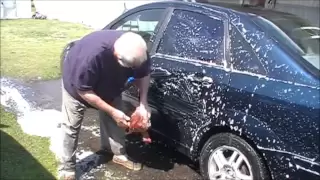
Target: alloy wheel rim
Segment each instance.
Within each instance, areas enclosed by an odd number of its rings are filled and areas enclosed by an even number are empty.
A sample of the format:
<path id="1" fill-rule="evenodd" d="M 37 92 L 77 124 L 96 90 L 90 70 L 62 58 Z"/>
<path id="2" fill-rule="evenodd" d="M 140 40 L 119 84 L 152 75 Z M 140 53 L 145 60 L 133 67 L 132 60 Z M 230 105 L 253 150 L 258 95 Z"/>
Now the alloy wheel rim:
<path id="1" fill-rule="evenodd" d="M 216 148 L 211 154 L 209 158 L 208 165 L 208 171 L 210 180 L 253 180 L 253 177 L 252 168 L 246 156 L 237 149 L 233 147 L 227 146 L 223 146 Z"/>

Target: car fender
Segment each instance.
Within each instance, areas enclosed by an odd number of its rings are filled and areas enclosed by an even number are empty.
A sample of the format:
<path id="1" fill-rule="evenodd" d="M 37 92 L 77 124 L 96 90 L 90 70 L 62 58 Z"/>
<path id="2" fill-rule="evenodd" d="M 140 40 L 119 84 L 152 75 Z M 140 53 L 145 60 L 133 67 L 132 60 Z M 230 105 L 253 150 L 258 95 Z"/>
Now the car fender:
<path id="1" fill-rule="evenodd" d="M 278 148 L 282 149 L 285 148 L 285 145 L 273 131 L 269 128 L 267 124 L 252 116 L 244 113 L 235 111 L 231 109 L 224 112 L 217 116 L 213 115 L 209 116 L 211 120 L 206 122 L 199 128 L 195 134 L 193 143 L 192 144 L 191 149 L 199 149 L 195 147 L 201 147 L 201 142 L 207 133 L 211 133 L 215 134 L 225 130 L 225 131 L 230 132 L 245 138 L 245 139 L 251 141 L 248 143 L 253 143 L 257 148 L 261 147 L 270 148 Z"/>
<path id="2" fill-rule="evenodd" d="M 206 122 L 204 125 L 199 128 L 195 134 L 192 144 L 190 148 L 190 155 L 191 159 L 197 161 L 199 157 L 201 150 L 205 143 L 212 135 L 224 132 L 230 132 L 239 136 L 243 138 L 263 157 L 266 162 L 271 163 L 276 158 L 271 157 L 264 153 L 262 149 L 270 148 L 271 149 L 287 149 L 285 143 L 279 139 L 279 137 L 269 128 L 267 124 L 252 116 L 247 114 L 230 109 L 218 115 L 213 115 L 209 116 L 211 120 Z M 289 167 L 289 163 L 285 163 Z M 232 140 L 230 138 L 230 143 Z"/>

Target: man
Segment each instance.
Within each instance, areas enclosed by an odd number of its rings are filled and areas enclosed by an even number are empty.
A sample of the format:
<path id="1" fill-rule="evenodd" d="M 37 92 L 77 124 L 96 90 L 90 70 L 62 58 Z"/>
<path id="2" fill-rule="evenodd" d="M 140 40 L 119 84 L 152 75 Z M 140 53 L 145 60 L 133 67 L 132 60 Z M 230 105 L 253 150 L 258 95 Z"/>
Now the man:
<path id="1" fill-rule="evenodd" d="M 84 117 L 84 113 L 87 108 L 94 108 L 99 110 L 101 138 L 101 149 L 107 151 L 111 151 L 114 155 L 112 161 L 133 170 L 141 170 L 141 165 L 130 160 L 127 156 L 124 148 L 125 142 L 125 129 L 128 128 L 130 119 L 125 113 L 121 111 L 121 94 L 128 78 L 133 76 L 139 89 L 140 95 L 140 105 L 135 109 L 144 115 L 144 123 L 147 123 L 150 115 L 147 103 L 147 96 L 150 79 L 150 60 L 147 51 L 146 43 L 140 35 L 130 32 L 123 32 L 111 30 L 101 30 L 87 35 L 65 49 L 63 53 L 62 72 L 63 81 L 62 96 L 62 105 L 63 119 L 61 123 L 61 127 L 63 148 L 60 160 L 59 175 L 62 179 L 75 179 L 75 152 L 77 147 L 78 137 L 82 122 Z"/>

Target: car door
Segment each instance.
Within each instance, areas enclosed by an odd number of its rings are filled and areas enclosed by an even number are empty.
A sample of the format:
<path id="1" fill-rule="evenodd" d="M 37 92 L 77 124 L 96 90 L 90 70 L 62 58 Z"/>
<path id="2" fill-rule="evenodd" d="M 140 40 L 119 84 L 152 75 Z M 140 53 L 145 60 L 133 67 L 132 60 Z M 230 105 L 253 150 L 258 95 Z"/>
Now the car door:
<path id="1" fill-rule="evenodd" d="M 243 116 L 244 122 L 246 121 L 245 119 L 248 112 L 251 111 L 252 105 L 250 101 L 253 97 L 253 95 L 258 88 L 259 88 L 257 83 L 261 76 L 266 76 L 267 72 L 263 65 L 260 61 L 256 54 L 257 53 L 247 41 L 240 32 L 236 26 L 230 25 L 229 32 L 230 30 L 230 52 L 232 67 L 230 75 L 230 85 L 229 89 L 227 93 L 228 99 L 226 106 L 226 108 L 232 110 L 228 113 L 232 114 L 236 114 L 233 111 L 237 112 L 238 116 Z M 231 114 L 230 117 L 234 117 Z M 258 50 L 261 49 L 257 47 Z"/>
<path id="2" fill-rule="evenodd" d="M 185 147 L 190 147 L 193 139 L 206 122 L 210 121 L 208 115 L 208 109 L 212 110 L 221 108 L 223 104 L 221 102 L 223 98 L 225 90 L 228 84 L 229 76 L 227 72 L 224 68 L 225 62 L 225 24 L 226 22 L 218 13 L 210 17 L 200 12 L 180 9 L 175 9 L 162 36 L 159 36 L 159 45 L 154 49 L 153 64 L 154 71 L 152 75 L 154 83 L 153 90 L 155 103 L 157 108 L 161 115 L 162 119 L 156 119 L 152 121 L 152 127 L 163 135 L 178 142 Z M 207 107 L 209 97 L 211 101 L 218 102 L 212 107 Z"/>
<path id="3" fill-rule="evenodd" d="M 153 40 L 158 31 L 162 24 L 163 20 L 166 16 L 167 8 L 153 8 L 149 9 L 138 10 L 134 12 L 130 12 L 126 13 L 121 17 L 106 27 L 105 29 L 109 29 L 125 31 L 129 31 L 137 33 L 141 35 L 147 43 L 149 52 L 153 45 Z M 137 106 L 139 94 L 137 87 L 131 85 L 123 94 L 123 98 L 127 105 Z M 154 108 L 154 104 L 152 100 L 152 92 L 150 92 L 148 100 L 151 107 L 154 110 L 152 115 L 155 119 L 156 115 L 156 111 Z M 151 82 L 150 89 L 153 89 Z"/>

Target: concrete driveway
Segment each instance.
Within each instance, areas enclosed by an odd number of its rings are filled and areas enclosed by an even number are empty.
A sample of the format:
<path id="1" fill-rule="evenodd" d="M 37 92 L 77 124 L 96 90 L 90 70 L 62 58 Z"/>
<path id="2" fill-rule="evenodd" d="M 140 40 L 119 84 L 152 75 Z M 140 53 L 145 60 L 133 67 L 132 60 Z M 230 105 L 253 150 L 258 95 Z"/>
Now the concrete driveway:
<path id="1" fill-rule="evenodd" d="M 88 110 L 86 113 L 86 117 L 82 126 L 82 130 L 80 134 L 79 142 L 79 146 L 77 154 L 77 174 L 78 178 L 83 180 L 90 179 L 101 179 L 114 180 L 121 179 L 135 180 L 139 179 L 158 180 L 168 179 L 191 180 L 200 179 L 200 175 L 195 170 L 194 166 L 187 157 L 182 155 L 161 141 L 155 140 L 153 144 L 149 145 L 144 144 L 134 136 L 129 136 L 127 142 L 128 154 L 133 158 L 143 163 L 144 165 L 144 169 L 137 172 L 130 171 L 118 165 L 112 163 L 111 156 L 104 156 L 93 153 L 99 150 L 100 140 L 97 114 L 95 110 Z M 45 109 L 55 109 L 60 111 L 61 101 L 61 88 L 60 80 L 29 82 L 22 82 L 10 79 L 5 82 L 18 90 L 29 103 L 33 103 L 33 105 Z"/>

